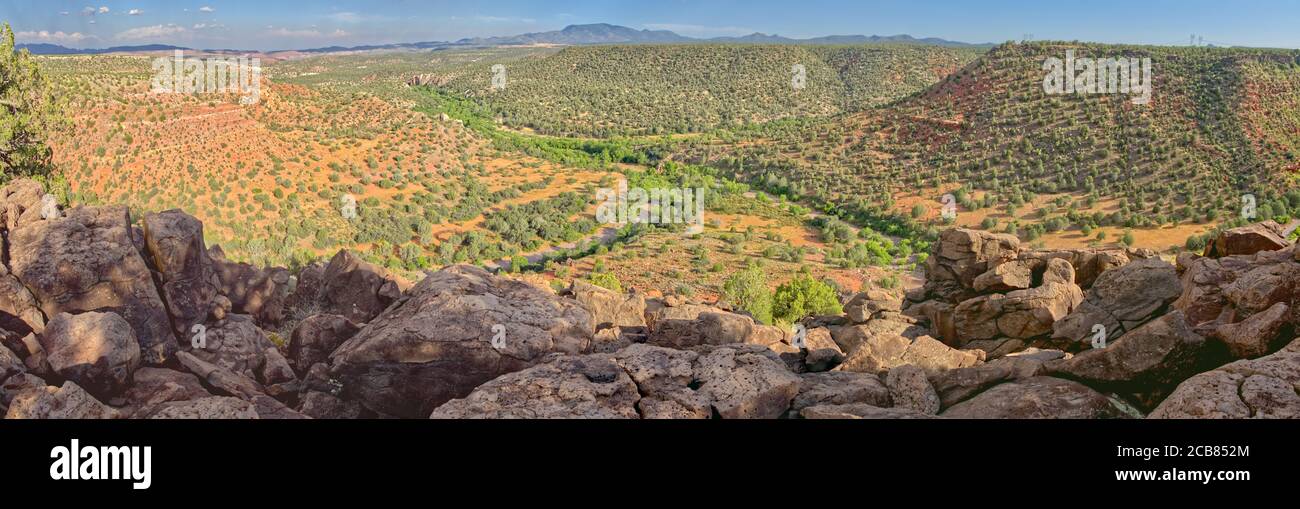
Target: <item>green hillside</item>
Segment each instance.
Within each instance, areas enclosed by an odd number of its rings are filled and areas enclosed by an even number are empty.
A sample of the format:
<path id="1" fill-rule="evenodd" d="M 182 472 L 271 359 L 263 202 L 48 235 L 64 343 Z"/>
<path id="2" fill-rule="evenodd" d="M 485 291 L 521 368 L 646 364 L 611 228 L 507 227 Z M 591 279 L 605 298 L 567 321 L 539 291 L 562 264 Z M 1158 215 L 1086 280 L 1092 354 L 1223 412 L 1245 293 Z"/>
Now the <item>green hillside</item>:
<path id="1" fill-rule="evenodd" d="M 545 134 L 600 136 L 687 133 L 734 127 L 792 117 L 824 117 L 890 102 L 925 89 L 978 56 L 980 50 L 896 45 L 845 46 L 675 45 L 570 47 L 551 55 L 506 62 L 507 87 L 494 91 L 491 85 L 492 66 L 500 62 L 488 58 L 463 68 L 439 73 L 441 89 L 472 99 L 494 112 L 507 126 L 532 129 Z M 797 90 L 792 83 L 796 63 L 806 70 L 806 87 Z"/>
<path id="2" fill-rule="evenodd" d="M 685 157 L 742 170 L 750 179 L 769 180 L 777 187 L 882 214 L 898 213 L 892 199 L 897 192 L 960 185 L 979 201 L 964 194 L 963 209 L 1016 208 L 1042 194 L 1075 194 L 1038 217 L 1037 226 L 1023 225 L 1020 231 L 1110 225 L 1141 229 L 1192 223 L 1215 223 L 1239 214 L 1242 194 L 1256 195 L 1261 216 L 1289 218 L 1300 204 L 1300 196 L 1293 193 L 1300 135 L 1300 51 L 1154 47 L 1041 42 L 1001 45 L 919 95 L 879 109 L 818 122 L 775 125 L 747 133 L 752 140 L 722 148 L 716 143 L 699 143 L 685 151 Z M 1155 83 L 1148 105 L 1134 104 L 1132 95 L 1050 95 L 1044 92 L 1044 59 L 1064 57 L 1067 50 L 1093 58 L 1114 57 L 1151 58 Z M 1119 205 L 1103 214 L 1079 212 L 1107 199 L 1119 199 Z"/>

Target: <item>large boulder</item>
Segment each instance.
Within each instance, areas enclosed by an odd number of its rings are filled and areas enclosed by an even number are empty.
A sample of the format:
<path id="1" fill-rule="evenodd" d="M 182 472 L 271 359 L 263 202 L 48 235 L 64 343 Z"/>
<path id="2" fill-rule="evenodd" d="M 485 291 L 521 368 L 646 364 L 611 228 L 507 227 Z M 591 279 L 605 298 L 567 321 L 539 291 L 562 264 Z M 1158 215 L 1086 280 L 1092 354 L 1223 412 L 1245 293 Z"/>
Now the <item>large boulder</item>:
<path id="1" fill-rule="evenodd" d="M 1135 258 L 1147 258 L 1143 253 L 1116 248 L 1090 248 L 1073 250 L 1041 250 L 1029 251 L 1021 253 L 1019 259 L 1034 263 L 1035 271 L 1054 259 L 1061 260 L 1069 263 L 1074 270 L 1074 283 L 1085 289 L 1091 288 L 1097 279 L 1104 273 L 1112 269 L 1126 265 Z"/>
<path id="2" fill-rule="evenodd" d="M 169 317 L 155 286 L 151 272 L 133 243 L 127 209 L 119 206 L 83 207 L 72 210 L 63 218 L 37 222 L 10 233 L 11 271 L 33 294 L 46 316 L 55 316 L 63 312 L 75 314 L 93 311 L 112 311 L 123 317 L 133 327 L 145 364 L 159 365 L 167 361 L 178 348 L 178 342 L 172 332 Z"/>
<path id="3" fill-rule="evenodd" d="M 50 376 L 55 374 L 49 364 L 45 350 L 38 337 L 35 333 L 29 333 L 21 337 L 8 331 L 0 330 L 0 343 L 22 360 L 22 365 L 26 371 L 42 376 Z"/>
<path id="4" fill-rule="evenodd" d="M 3 384 L 6 380 L 12 376 L 21 374 L 26 372 L 25 366 L 20 358 L 7 347 L 0 345 L 0 384 Z"/>
<path id="5" fill-rule="evenodd" d="M 698 351 L 687 351 L 637 344 L 613 354 L 551 355 L 542 363 L 524 370 L 504 375 L 477 388 L 465 398 L 450 401 L 433 411 L 431 418 L 708 418 L 712 416 L 728 418 L 773 419 L 784 415 L 798 391 L 799 379 L 784 368 L 774 353 L 755 345 L 734 345 L 702 347 Z"/>
<path id="6" fill-rule="evenodd" d="M 1297 251 L 1294 247 L 1279 251 L 1262 251 L 1250 256 L 1228 256 L 1216 259 L 1205 257 L 1186 256 L 1181 258 L 1183 291 L 1173 307 L 1183 311 L 1200 334 L 1216 336 L 1222 326 L 1241 323 L 1258 326 L 1258 321 L 1246 323 L 1252 316 L 1267 312 L 1281 302 L 1290 308 L 1290 315 L 1281 323 L 1276 324 L 1284 330 L 1297 322 L 1295 305 L 1300 299 L 1300 264 L 1296 263 L 1295 255 Z M 1244 331 L 1233 331 L 1231 326 L 1223 331 L 1236 334 Z M 1238 357 L 1246 352 L 1237 351 Z"/>
<path id="7" fill-rule="evenodd" d="M 265 395 L 265 388 L 255 380 L 241 373 L 235 372 L 225 367 L 204 360 L 187 351 L 180 351 L 176 356 L 180 365 L 198 378 L 211 393 L 219 395 L 227 395 L 250 401 L 257 397 Z"/>
<path id="8" fill-rule="evenodd" d="M 1253 360 L 1241 360 L 1192 377 L 1183 382 L 1150 414 L 1148 418 L 1191 419 L 1300 418 L 1300 398 L 1295 389 L 1300 386 L 1300 340 L 1295 340 L 1277 353 Z"/>
<path id="9" fill-rule="evenodd" d="M 1245 359 L 1261 357 L 1283 346 L 1285 341 L 1292 337 L 1294 326 L 1291 307 L 1282 302 L 1278 302 L 1266 310 L 1250 316 L 1238 323 L 1222 324 L 1215 329 L 1211 337 L 1221 342 L 1233 359 Z"/>
<path id="10" fill-rule="evenodd" d="M 271 385 L 286 382 L 296 378 L 286 359 L 279 352 L 276 346 L 254 322 L 252 318 L 244 315 L 231 315 L 224 320 L 207 328 L 205 332 L 205 344 L 198 347 L 189 346 L 186 350 L 198 358 L 249 378 L 257 380 L 260 384 Z"/>
<path id="11" fill-rule="evenodd" d="M 465 398 L 452 400 L 434 410 L 430 417 L 436 419 L 492 419 L 513 418 L 536 419 L 571 418 L 594 419 L 630 419 L 639 417 L 636 406 L 640 398 L 637 386 L 610 354 L 592 354 L 581 356 L 558 356 L 549 362 L 521 371 L 504 375 L 477 388 Z"/>
<path id="12" fill-rule="evenodd" d="M 165 402 L 136 418 L 152 419 L 191 420 L 195 419 L 210 420 L 229 420 L 238 419 L 243 420 L 260 419 L 256 406 L 252 403 L 234 397 L 218 396 L 210 396 L 192 400 Z"/>
<path id="13" fill-rule="evenodd" d="M 321 312 L 345 316 L 355 323 L 365 323 L 371 321 L 402 295 L 405 283 L 392 276 L 383 268 L 366 262 L 347 250 L 342 250 L 334 256 L 326 267 L 322 279 L 323 283 L 319 295 Z"/>
<path id="14" fill-rule="evenodd" d="M 129 323 L 115 313 L 88 312 L 77 315 L 62 313 L 51 320 L 45 332 L 39 339 L 52 369 L 65 379 L 73 381 L 96 397 L 107 398 L 118 395 L 132 383 L 134 373 L 140 364 L 140 349 L 134 332 Z"/>
<path id="15" fill-rule="evenodd" d="M 1004 292 L 1032 288 L 1034 263 L 1020 260 L 1013 260 L 996 266 L 976 278 L 973 283 L 973 288 L 978 292 Z"/>
<path id="16" fill-rule="evenodd" d="M 1300 263 L 1285 262 L 1281 263 L 1262 263 L 1242 274 L 1233 281 L 1222 287 L 1222 294 L 1234 311 L 1235 316 L 1247 316 L 1262 312 L 1279 302 L 1293 304 L 1300 300 Z"/>
<path id="17" fill-rule="evenodd" d="M 302 320 L 292 332 L 288 348 L 288 361 L 297 373 L 303 374 L 316 363 L 327 362 L 330 354 L 341 345 L 361 330 L 345 317 L 339 315 L 317 314 Z"/>
<path id="18" fill-rule="evenodd" d="M 656 346 L 681 349 L 691 348 L 696 346 L 747 343 L 769 346 L 789 339 L 787 333 L 781 329 L 756 323 L 751 317 L 719 310 L 702 311 L 691 319 L 672 319 L 660 318 L 655 323 L 655 327 L 648 336 L 647 343 Z"/>
<path id="19" fill-rule="evenodd" d="M 641 399 L 635 404 L 640 416 L 645 419 L 709 419 L 713 413 L 711 403 L 705 396 L 691 387 L 695 379 L 695 364 L 701 355 L 694 351 L 670 349 L 641 344 L 634 344 L 612 355 L 615 361 L 631 377 L 641 394 Z"/>
<path id="20" fill-rule="evenodd" d="M 696 361 L 694 373 L 695 382 L 699 384 L 697 392 L 711 402 L 714 412 L 723 419 L 775 419 L 785 414 L 800 389 L 800 378 L 787 370 L 777 355 L 766 348 L 754 345 L 728 345 L 705 350 Z"/>
<path id="21" fill-rule="evenodd" d="M 958 344 L 957 333 L 954 311 L 954 304 L 937 300 L 927 300 L 914 305 L 904 311 L 908 314 L 927 324 L 935 337 L 951 344 Z"/>
<path id="22" fill-rule="evenodd" d="M 1081 304 L 1071 313 L 1052 325 L 1053 338 L 1065 341 L 1076 348 L 1083 343 L 1091 341 L 1095 325 L 1104 325 L 1108 340 L 1113 341 L 1162 313 L 1182 292 L 1181 284 L 1173 265 L 1157 258 L 1150 258 L 1136 261 L 1105 272 L 1096 281 Z"/>
<path id="23" fill-rule="evenodd" d="M 318 262 L 313 262 L 301 268 L 296 275 L 296 280 L 290 279 L 294 282 L 284 305 L 286 310 L 293 313 L 293 318 L 299 319 L 318 313 L 321 304 L 320 297 L 325 281 L 325 264 Z"/>
<path id="24" fill-rule="evenodd" d="M 1251 268 L 1253 262 L 1242 255 L 1218 259 L 1190 256 L 1183 256 L 1178 259 L 1182 269 L 1181 280 L 1182 292 L 1172 307 L 1183 311 L 1191 323 L 1196 326 L 1213 323 L 1231 312 L 1222 290 Z"/>
<path id="25" fill-rule="evenodd" d="M 866 323 L 881 312 L 902 312 L 902 297 L 886 290 L 874 288 L 857 294 L 845 304 L 844 310 L 848 319 L 855 324 Z"/>
<path id="26" fill-rule="evenodd" d="M 990 269 L 1016 258 L 1020 248 L 1020 240 L 1012 235 L 996 234 L 975 230 L 958 228 L 942 232 L 932 254 L 927 260 L 926 294 L 950 302 L 959 302 L 975 296 L 974 284 L 976 279 Z"/>
<path id="27" fill-rule="evenodd" d="M 331 354 L 331 376 L 343 383 L 345 399 L 358 399 L 365 407 L 382 414 L 412 418 L 429 416 L 433 409 L 452 399 L 466 397 L 476 387 L 503 374 L 526 369 L 553 352 L 576 354 L 589 350 L 593 328 L 591 314 L 573 300 L 561 298 L 529 284 L 495 276 L 480 268 L 456 265 L 428 275 L 404 296 Z M 494 338 L 499 338 L 500 349 L 493 347 Z"/>
<path id="28" fill-rule="evenodd" d="M 146 214 L 142 223 L 146 249 L 161 282 L 162 296 L 172 319 L 173 330 L 180 337 L 187 337 L 194 325 L 202 323 L 209 315 L 218 290 L 219 281 L 204 243 L 203 224 L 195 218 L 179 210 L 170 210 L 165 212 Z"/>
<path id="29" fill-rule="evenodd" d="M 828 327 L 832 339 L 843 353 L 850 354 L 857 350 L 872 337 L 883 336 L 899 336 L 910 340 L 931 334 L 929 329 L 907 321 L 887 319 L 873 319 L 864 324 L 835 326 Z"/>
<path id="30" fill-rule="evenodd" d="M 360 405 L 354 401 L 346 401 L 330 393 L 318 391 L 307 391 L 302 397 L 302 401 L 299 410 L 302 414 L 314 419 L 342 420 L 347 419 L 355 419 L 360 416 L 362 409 Z"/>
<path id="31" fill-rule="evenodd" d="M 792 334 L 785 340 L 767 346 L 774 351 L 778 352 L 790 368 L 797 373 L 810 372 L 823 372 L 828 371 L 843 362 L 845 356 L 838 344 L 834 341 L 830 330 L 824 327 L 818 327 L 811 329 L 805 329 L 802 347 L 796 344 L 796 336 Z"/>
<path id="32" fill-rule="evenodd" d="M 35 219 L 39 219 L 42 200 L 45 194 L 44 186 L 34 180 L 27 178 L 19 178 L 10 182 L 0 190 L 0 223 L 5 229 L 12 231 L 23 225 L 29 224 Z"/>
<path id="33" fill-rule="evenodd" d="M 941 408 L 940 398 L 933 385 L 929 382 L 925 371 L 913 365 L 905 365 L 890 370 L 886 377 L 886 381 L 893 407 L 931 415 L 938 414 Z"/>
<path id="34" fill-rule="evenodd" d="M 21 337 L 31 333 L 42 333 L 45 325 L 45 317 L 41 310 L 37 301 L 31 293 L 9 270 L 7 266 L 0 264 L 0 328 L 13 333 Z"/>
<path id="35" fill-rule="evenodd" d="M 1284 228 L 1272 220 L 1226 230 L 1220 233 L 1212 242 L 1207 245 L 1204 253 L 1205 257 L 1216 258 L 1235 255 L 1252 255 L 1262 251 L 1271 251 L 1283 249 L 1290 245 L 1285 236 Z"/>
<path id="36" fill-rule="evenodd" d="M 45 380 L 40 377 L 28 372 L 19 372 L 8 376 L 0 386 L 0 408 L 7 412 L 7 406 L 17 394 L 32 389 L 43 389 L 48 385 Z"/>
<path id="37" fill-rule="evenodd" d="M 1106 396 L 1080 383 L 1052 377 L 1040 376 L 997 385 L 942 412 L 943 417 L 967 419 L 1084 419 L 1141 417 L 1138 413 L 1121 401 Z"/>
<path id="38" fill-rule="evenodd" d="M 906 408 L 884 408 L 864 403 L 853 403 L 840 405 L 820 405 L 803 408 L 799 413 L 802 418 L 812 420 L 883 420 L 906 419 L 933 419 L 938 417 L 931 414 L 917 412 Z"/>
<path id="39" fill-rule="evenodd" d="M 882 375 L 893 368 L 909 364 L 913 364 L 923 369 L 928 373 L 935 373 L 947 370 L 976 365 L 985 359 L 982 351 L 968 351 L 954 349 L 928 336 L 922 336 L 913 340 L 900 336 L 892 335 L 874 335 L 865 340 L 861 345 L 850 353 L 843 363 L 836 367 L 835 371 L 861 372 Z"/>
<path id="40" fill-rule="evenodd" d="M 860 403 L 878 407 L 890 407 L 892 403 L 889 390 L 876 374 L 838 371 L 818 373 L 809 373 L 800 375 L 800 389 L 791 406 L 791 411 L 797 412 L 809 407 L 825 405 L 843 405 Z"/>
<path id="41" fill-rule="evenodd" d="M 220 285 L 219 294 L 227 298 L 231 304 L 231 311 L 252 317 L 258 324 L 267 327 L 277 326 L 283 321 L 286 301 L 289 294 L 291 279 L 289 271 L 283 268 L 258 268 L 246 263 L 238 263 L 227 260 L 222 249 L 218 246 L 214 246 L 208 251 Z"/>
<path id="42" fill-rule="evenodd" d="M 308 417 L 290 408 L 280 401 L 268 396 L 265 388 L 255 380 L 222 366 L 205 361 L 186 351 L 177 352 L 176 358 L 183 367 L 198 377 L 213 394 L 220 396 L 231 396 L 252 403 L 261 419 L 303 419 Z"/>
<path id="43" fill-rule="evenodd" d="M 211 396 L 196 376 L 190 373 L 161 368 L 145 367 L 135 371 L 133 383 L 123 395 L 128 403 L 120 409 L 124 415 L 130 418 L 142 418 L 162 404 L 177 401 L 187 401 Z"/>
<path id="44" fill-rule="evenodd" d="M 115 419 L 123 417 L 117 410 L 100 402 L 74 382 L 68 380 L 61 387 L 47 386 L 38 386 L 15 392 L 12 396 L 5 419 Z"/>
<path id="45" fill-rule="evenodd" d="M 636 292 L 624 295 L 580 280 L 574 280 L 569 293 L 592 314 L 594 324 L 597 329 L 613 327 L 627 328 L 648 326 L 645 318 L 646 302 L 644 295 Z"/>
<path id="46" fill-rule="evenodd" d="M 1026 339 L 1044 336 L 1052 332 L 1053 324 L 1073 311 L 1084 298 L 1082 290 L 1076 284 L 1053 282 L 1035 288 L 1014 291 L 1006 294 L 995 294 L 978 297 L 962 302 L 953 311 L 956 336 L 954 344 L 961 346 L 971 341 L 992 339 L 1000 337 Z"/>
<path id="47" fill-rule="evenodd" d="M 1087 350 L 1067 360 L 1054 361 L 1048 364 L 1049 373 L 1056 376 L 1077 380 L 1100 390 L 1127 394 L 1150 409 L 1178 384 L 1195 373 L 1202 359 L 1205 339 L 1194 332 L 1181 312 L 1173 311 L 1130 332 L 1123 337 L 1108 344 L 1106 348 Z"/>
<path id="48" fill-rule="evenodd" d="M 942 408 L 947 408 L 966 400 L 998 384 L 1035 377 L 1046 373 L 1045 360 L 1039 357 L 1016 355 L 1010 355 L 979 365 L 940 372 L 928 377 L 939 398 Z"/>
<path id="49" fill-rule="evenodd" d="M 654 298 L 646 300 L 646 306 L 645 317 L 648 328 L 652 331 L 658 328 L 659 323 L 672 320 L 692 321 L 698 318 L 700 314 L 708 312 L 718 312 L 723 310 L 718 308 L 695 303 L 684 302 L 673 296 L 662 299 Z"/>

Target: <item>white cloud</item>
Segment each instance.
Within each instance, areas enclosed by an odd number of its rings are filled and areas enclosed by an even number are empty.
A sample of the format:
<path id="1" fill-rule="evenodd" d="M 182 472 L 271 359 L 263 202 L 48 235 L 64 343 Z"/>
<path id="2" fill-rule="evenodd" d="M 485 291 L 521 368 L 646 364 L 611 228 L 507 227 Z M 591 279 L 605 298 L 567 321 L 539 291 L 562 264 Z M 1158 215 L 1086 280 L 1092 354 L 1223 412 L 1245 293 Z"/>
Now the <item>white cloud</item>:
<path id="1" fill-rule="evenodd" d="M 67 16 L 71 13 L 68 11 L 61 11 L 58 13 L 62 16 Z"/>
<path id="2" fill-rule="evenodd" d="M 130 9 L 127 14 L 133 16 L 137 16 L 143 14 L 143 10 L 139 9 Z"/>
<path id="3" fill-rule="evenodd" d="M 16 39 L 22 41 L 37 41 L 61 44 L 76 43 L 95 38 L 93 35 L 86 35 L 79 32 L 67 33 L 60 31 L 52 32 L 41 30 L 43 31 L 20 31 L 15 34 Z"/>
<path id="4" fill-rule="evenodd" d="M 93 6 L 86 6 L 79 11 L 82 16 L 86 16 L 93 17 L 102 14 L 106 14 L 110 12 L 109 6 L 102 6 L 97 8 Z M 94 23 L 93 18 L 91 23 Z"/>
<path id="5" fill-rule="evenodd" d="M 209 6 L 204 6 L 199 8 L 200 13 L 201 12 L 210 13 L 215 11 L 215 9 Z"/>
<path id="6" fill-rule="evenodd" d="M 155 25 L 130 29 L 120 33 L 115 36 L 117 39 L 128 40 L 149 39 L 170 36 L 185 32 L 186 28 L 172 24 L 165 25 Z"/>

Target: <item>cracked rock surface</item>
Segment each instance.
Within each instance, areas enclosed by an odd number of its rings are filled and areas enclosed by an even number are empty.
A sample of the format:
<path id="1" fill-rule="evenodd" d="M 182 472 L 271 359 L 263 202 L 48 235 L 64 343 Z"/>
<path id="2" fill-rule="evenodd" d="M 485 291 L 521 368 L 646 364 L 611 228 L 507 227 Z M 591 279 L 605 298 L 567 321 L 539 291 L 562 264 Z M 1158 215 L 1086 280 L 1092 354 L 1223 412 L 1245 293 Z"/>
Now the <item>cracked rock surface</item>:
<path id="1" fill-rule="evenodd" d="M 430 417 L 435 419 L 486 418 L 705 418 L 711 417 L 773 419 L 785 414 L 799 390 L 800 378 L 789 372 L 776 354 L 757 345 L 734 345 L 701 347 L 693 352 L 638 344 L 614 354 L 593 354 L 578 356 L 557 355 L 534 367 L 500 377 L 479 387 L 465 398 L 450 401 L 436 409 Z"/>
<path id="2" fill-rule="evenodd" d="M 1208 372 L 1191 377 L 1184 382 L 1150 414 L 1148 418 L 1182 419 L 1277 418 L 1300 418 L 1300 349 L 1300 340 L 1296 340 L 1277 353 L 1256 359 L 1238 361 Z"/>

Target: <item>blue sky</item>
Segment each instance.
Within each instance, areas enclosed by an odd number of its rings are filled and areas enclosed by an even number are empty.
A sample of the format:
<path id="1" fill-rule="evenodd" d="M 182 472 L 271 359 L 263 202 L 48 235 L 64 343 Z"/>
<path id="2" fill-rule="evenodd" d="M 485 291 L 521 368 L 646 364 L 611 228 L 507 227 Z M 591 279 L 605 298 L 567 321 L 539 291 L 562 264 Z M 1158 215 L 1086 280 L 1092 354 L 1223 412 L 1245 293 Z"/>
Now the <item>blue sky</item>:
<path id="1" fill-rule="evenodd" d="M 1300 0 L 1091 0 L 1079 2 L 1046 0 L 500 0 L 483 1 L 467 0 L 256 0 L 140 0 L 124 1 L 2 0 L 0 19 L 11 23 L 22 42 L 45 42 L 89 48 L 123 45 L 162 43 L 201 48 L 229 48 L 265 50 L 456 39 L 559 29 L 570 24 L 604 22 L 639 28 L 668 29 L 689 36 L 702 37 L 760 32 L 799 37 L 839 34 L 889 35 L 902 33 L 970 42 L 1000 42 L 1030 34 L 1035 38 L 1147 44 L 1186 44 L 1193 33 L 1214 44 L 1300 48 Z"/>

